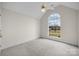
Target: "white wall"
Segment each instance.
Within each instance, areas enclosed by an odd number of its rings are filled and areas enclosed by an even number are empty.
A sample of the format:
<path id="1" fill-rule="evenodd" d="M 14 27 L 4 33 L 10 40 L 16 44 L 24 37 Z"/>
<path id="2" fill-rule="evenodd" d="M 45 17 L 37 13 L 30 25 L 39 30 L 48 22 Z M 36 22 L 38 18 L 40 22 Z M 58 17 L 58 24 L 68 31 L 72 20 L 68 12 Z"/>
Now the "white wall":
<path id="1" fill-rule="evenodd" d="M 0 49 L 1 47 L 1 14 L 0 16 Z"/>
<path id="2" fill-rule="evenodd" d="M 62 34 L 62 41 L 66 42 L 77 45 L 77 18 L 76 13 L 77 11 L 73 9 L 61 6 L 58 8 L 61 15 L 61 20 L 62 32 L 61 36 Z"/>
<path id="3" fill-rule="evenodd" d="M 79 47 L 79 9 L 77 12 L 77 39 L 78 37 L 77 43 Z M 77 52 L 78 54 L 79 56 L 79 48 Z"/>
<path id="4" fill-rule="evenodd" d="M 0 56 L 1 54 L 1 37 L 0 39 Z M 1 15 L 0 17 L 0 28 L 1 26 Z"/>
<path id="5" fill-rule="evenodd" d="M 3 37 L 2 42 L 3 49 L 9 47 L 14 46 L 18 44 L 24 43 L 31 40 L 37 39 L 39 36 L 39 28 L 38 30 L 39 24 L 38 19 L 31 18 L 30 16 L 19 14 L 21 13 L 14 12 L 10 10 L 4 9 L 3 7 L 2 14 L 2 31 L 3 29 L 2 33 Z"/>
<path id="6" fill-rule="evenodd" d="M 76 23 L 77 23 L 76 19 L 77 21 L 76 16 L 76 11 L 70 8 L 63 6 L 58 6 L 57 9 L 61 16 L 61 28 L 62 26 L 61 31 L 61 39 L 54 39 L 56 40 L 69 43 L 72 44 L 77 45 L 77 28 Z M 42 25 L 40 26 L 41 30 L 41 35 L 39 36 L 46 38 L 45 36 L 49 35 L 46 33 L 48 32 L 47 29 L 48 25 L 47 27 L 48 21 L 47 23 L 48 17 L 49 16 L 46 16 L 44 17 L 40 20 L 44 22 L 40 24 Z M 52 12 L 54 11 L 49 11 Z M 51 14 L 50 12 L 49 14 Z M 44 34 L 43 32 L 44 30 Z M 48 13 L 48 12 L 47 11 L 47 13 Z M 46 15 L 46 14 L 45 13 L 45 15 Z M 45 25 L 44 26 L 44 24 L 45 24 Z"/>
<path id="7" fill-rule="evenodd" d="M 51 12 L 49 11 L 47 11 L 42 17 L 40 20 L 40 37 L 48 38 L 48 16 L 49 16 Z"/>
<path id="8" fill-rule="evenodd" d="M 78 47 L 79 45 L 79 11 L 77 12 L 78 20 L 77 18 L 78 22 L 78 36 L 77 34 L 78 38 Z"/>
<path id="9" fill-rule="evenodd" d="M 77 21 L 78 19 L 77 25 L 78 23 L 78 36 L 77 34 L 78 38 L 78 47 L 79 45 L 79 10 L 77 13 L 78 18 Z M 78 50 L 78 56 L 79 54 L 79 48 Z"/>
<path id="10" fill-rule="evenodd" d="M 0 56 L 1 54 L 1 36 L 0 38 Z M 0 17 L 0 31 L 1 29 L 1 15 Z M 0 32 L 0 34 L 1 34 L 1 33 Z"/>

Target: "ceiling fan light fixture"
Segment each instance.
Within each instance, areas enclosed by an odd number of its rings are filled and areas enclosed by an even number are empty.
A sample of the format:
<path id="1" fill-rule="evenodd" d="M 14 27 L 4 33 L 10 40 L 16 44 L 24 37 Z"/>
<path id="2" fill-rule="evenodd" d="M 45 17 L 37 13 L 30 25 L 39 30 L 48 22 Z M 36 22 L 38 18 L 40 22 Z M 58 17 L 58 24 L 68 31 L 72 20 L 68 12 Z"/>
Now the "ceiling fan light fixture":
<path id="1" fill-rule="evenodd" d="M 46 12 L 47 8 L 45 4 L 43 4 L 41 8 L 42 13 L 43 12 Z"/>
<path id="2" fill-rule="evenodd" d="M 46 12 L 46 9 L 42 8 L 41 10 L 42 12 Z"/>

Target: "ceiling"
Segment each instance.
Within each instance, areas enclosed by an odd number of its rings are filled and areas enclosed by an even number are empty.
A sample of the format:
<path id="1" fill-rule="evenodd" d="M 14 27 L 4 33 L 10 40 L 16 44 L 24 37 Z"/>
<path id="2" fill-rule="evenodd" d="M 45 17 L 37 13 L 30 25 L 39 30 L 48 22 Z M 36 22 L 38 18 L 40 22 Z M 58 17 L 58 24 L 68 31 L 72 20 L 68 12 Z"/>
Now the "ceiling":
<path id="1" fill-rule="evenodd" d="M 41 12 L 41 7 L 43 3 L 44 2 L 3 2 L 3 4 L 2 2 L 3 8 L 10 9 L 10 10 L 18 12 L 24 14 L 28 15 L 37 19 L 41 19 L 39 18 L 45 13 Z M 79 10 L 79 3 L 77 2 L 46 2 L 46 4 L 50 7 L 51 4 L 55 5 L 53 6 L 63 5 L 74 9 Z"/>

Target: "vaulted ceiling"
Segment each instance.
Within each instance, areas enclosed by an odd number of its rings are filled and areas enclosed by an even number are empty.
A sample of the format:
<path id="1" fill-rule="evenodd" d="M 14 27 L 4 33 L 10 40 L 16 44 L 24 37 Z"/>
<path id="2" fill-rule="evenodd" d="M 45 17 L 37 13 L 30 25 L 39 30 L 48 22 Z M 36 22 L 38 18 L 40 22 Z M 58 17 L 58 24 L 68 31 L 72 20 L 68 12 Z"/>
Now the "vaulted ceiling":
<path id="1" fill-rule="evenodd" d="M 42 18 L 40 17 L 45 13 L 41 12 L 41 7 L 43 3 L 44 2 L 4 2 L 2 3 L 3 7 L 3 8 L 10 9 L 10 10 L 18 12 L 24 14 L 28 15 L 37 19 L 38 19 Z M 49 8 L 51 4 L 56 5 L 54 6 L 63 5 L 74 9 L 79 10 L 79 3 L 77 2 L 47 2 L 45 3 L 49 5 Z"/>

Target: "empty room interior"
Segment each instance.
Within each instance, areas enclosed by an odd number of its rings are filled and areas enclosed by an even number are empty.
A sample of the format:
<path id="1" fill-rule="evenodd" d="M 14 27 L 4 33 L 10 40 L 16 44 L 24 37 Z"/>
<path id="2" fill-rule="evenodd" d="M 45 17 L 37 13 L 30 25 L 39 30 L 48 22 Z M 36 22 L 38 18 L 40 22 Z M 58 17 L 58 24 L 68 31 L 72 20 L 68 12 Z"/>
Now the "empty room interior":
<path id="1" fill-rule="evenodd" d="M 0 2 L 0 56 L 79 56 L 79 2 Z"/>

